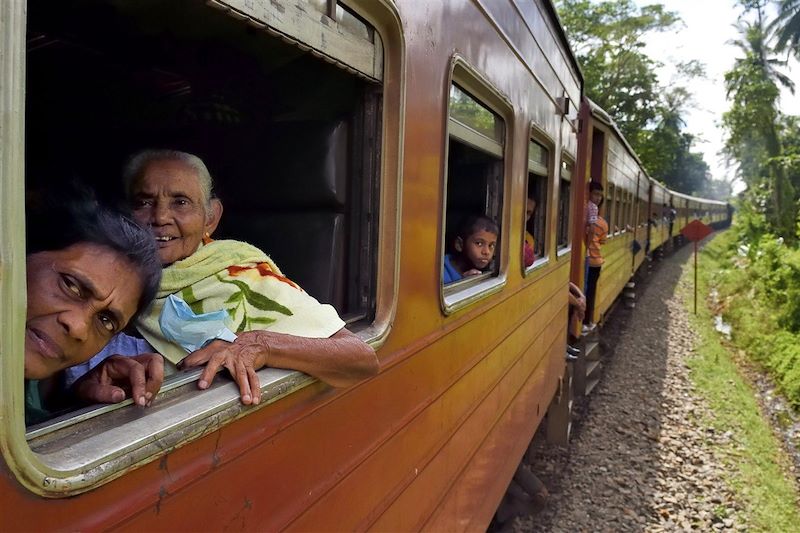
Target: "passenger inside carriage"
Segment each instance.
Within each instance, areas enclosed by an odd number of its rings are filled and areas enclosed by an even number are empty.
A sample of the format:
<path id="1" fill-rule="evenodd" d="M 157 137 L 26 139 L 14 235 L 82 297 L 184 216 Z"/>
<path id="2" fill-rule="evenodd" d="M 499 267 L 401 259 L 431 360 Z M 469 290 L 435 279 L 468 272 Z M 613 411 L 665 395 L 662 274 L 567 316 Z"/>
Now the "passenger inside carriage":
<path id="1" fill-rule="evenodd" d="M 136 222 L 151 228 L 165 272 L 154 302 L 135 324 L 143 340 L 121 334 L 84 366 L 68 370 L 71 381 L 112 355 L 136 355 L 142 351 L 158 351 L 173 365 L 182 368 L 205 366 L 197 384 L 202 390 L 209 387 L 219 369 L 226 368 L 239 387 L 242 404 L 259 404 L 261 392 L 257 370 L 266 366 L 303 371 L 335 387 L 347 386 L 377 373 L 378 363 L 373 348 L 348 331 L 333 306 L 321 304 L 284 275 L 266 253 L 242 241 L 212 239 L 222 214 L 222 202 L 213 196 L 213 181 L 203 160 L 191 154 L 170 150 L 147 150 L 130 158 L 124 174 L 125 191 Z M 230 332 L 207 331 L 199 338 L 188 338 L 186 322 L 199 320 L 198 315 L 221 311 L 226 315 Z M 169 313 L 176 307 L 186 314 L 182 323 Z"/>
<path id="2" fill-rule="evenodd" d="M 474 215 L 466 218 L 459 228 L 456 236 L 453 241 L 453 252 L 445 255 L 444 259 L 443 278 L 444 284 L 449 284 L 471 276 L 479 275 L 490 269 L 499 235 L 499 225 L 490 218 L 484 215 Z"/>
<path id="3" fill-rule="evenodd" d="M 76 399 L 64 396 L 60 373 L 67 367 L 86 361 L 143 312 L 155 294 L 160 280 L 161 267 L 155 246 L 149 233 L 122 215 L 101 209 L 94 203 L 65 203 L 62 197 L 59 206 L 49 205 L 29 210 L 27 230 L 27 310 L 25 326 L 25 411 L 26 425 L 36 424 L 49 418 Z M 159 354 L 142 353 L 132 358 L 110 357 L 92 369 L 72 391 L 77 399 L 94 402 L 121 401 L 129 394 L 140 407 L 151 403 L 163 380 L 163 360 Z"/>

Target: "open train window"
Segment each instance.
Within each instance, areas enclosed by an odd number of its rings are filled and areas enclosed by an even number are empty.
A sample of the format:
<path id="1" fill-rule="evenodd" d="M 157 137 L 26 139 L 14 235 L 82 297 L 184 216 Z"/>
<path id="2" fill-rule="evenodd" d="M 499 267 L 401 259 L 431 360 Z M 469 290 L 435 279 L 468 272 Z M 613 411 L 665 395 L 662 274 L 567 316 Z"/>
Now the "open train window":
<path id="1" fill-rule="evenodd" d="M 613 237 L 614 233 L 614 216 L 618 207 L 615 205 L 616 195 L 616 188 L 614 184 L 609 181 L 606 192 L 605 207 L 605 216 L 609 229 L 608 233 L 609 237 Z"/>
<path id="2" fill-rule="evenodd" d="M 385 50 L 380 32 L 367 21 L 374 20 L 398 42 L 399 25 L 391 2 L 354 0 L 336 1 L 264 0 L 199 2 L 184 0 L 170 2 L 81 0 L 56 2 L 30 1 L 13 27 L 24 27 L 27 13 L 27 49 L 4 41 L 1 55 L 12 58 L 25 83 L 23 95 L 2 86 L 3 116 L 24 116 L 25 190 L 17 196 L 33 198 L 74 177 L 95 191 L 99 199 L 110 204 L 122 203 L 121 169 L 128 156 L 144 148 L 168 148 L 197 153 L 209 166 L 225 211 L 216 237 L 246 240 L 269 253 L 286 274 L 319 300 L 334 305 L 351 330 L 372 341 L 384 333 L 389 320 L 376 324 L 378 260 L 382 160 L 384 65 Z M 258 372 L 263 398 L 259 407 L 244 407 L 231 380 L 220 379 L 200 395 L 197 391 L 198 370 L 168 375 L 158 400 L 144 415 L 131 412 L 129 400 L 112 406 L 89 406 L 28 429 L 25 438 L 14 438 L 15 459 L 6 460 L 23 471 L 20 480 L 37 493 L 63 497 L 88 490 L 189 441 L 213 431 L 255 409 L 259 409 L 316 380 L 299 372 L 265 368 Z M 0 372 L 4 394 L 21 394 L 22 364 L 17 370 Z M 3 284 L 3 306 L 23 309 L 25 290 Z M 15 409 L 11 426 L 21 428 L 21 398 L 2 398 Z M 2 337 L 2 353 L 19 352 L 21 340 Z M 4 139 L 3 161 L 21 161 L 22 147 L 10 156 Z M 22 179 L 9 175 L 2 192 L 21 186 Z M 4 241 L 24 242 L 23 230 L 11 239 L 2 231 Z M 394 77 L 399 77 L 398 60 L 394 59 Z M 10 375 L 21 385 L 8 386 Z"/>
<path id="3" fill-rule="evenodd" d="M 444 206 L 442 269 L 442 301 L 445 312 L 452 311 L 500 288 L 501 253 L 504 180 L 504 159 L 506 123 L 496 105 L 502 102 L 488 85 L 460 61 L 454 63 L 453 80 L 448 90 L 447 152 L 446 183 Z M 491 230 L 485 223 L 473 224 L 477 217 L 487 218 L 498 232 L 495 242 L 471 243 L 471 231 L 491 239 Z M 487 263 L 471 260 L 467 254 L 470 249 L 477 255 L 490 246 L 493 250 L 492 259 Z"/>
<path id="4" fill-rule="evenodd" d="M 638 227 L 645 227 L 647 224 L 647 217 L 648 219 L 647 210 L 647 204 L 646 200 L 639 197 L 637 200 L 638 225 Z"/>
<path id="5" fill-rule="evenodd" d="M 550 191 L 548 185 L 550 181 L 550 152 L 543 144 L 531 139 L 528 144 L 528 166 L 526 202 L 529 198 L 535 202 L 535 209 L 532 215 L 528 218 L 526 209 L 525 242 L 532 245 L 534 253 L 534 261 L 530 262 L 526 257 L 525 268 L 533 268 L 544 264 L 548 261 L 547 252 L 549 248 L 547 225 L 548 220 Z"/>
<path id="6" fill-rule="evenodd" d="M 573 162 L 562 156 L 559 178 L 558 207 L 558 213 L 556 235 L 557 248 L 559 255 L 568 251 L 570 246 L 570 232 L 571 200 L 572 195 L 571 186 L 573 167 Z"/>
<path id="7" fill-rule="evenodd" d="M 318 300 L 331 303 L 348 323 L 371 320 L 374 309 L 377 183 L 380 160 L 379 137 L 381 109 L 380 63 L 374 55 L 381 47 L 378 34 L 348 10 L 341 27 L 373 57 L 358 76 L 214 8 L 195 2 L 36 2 L 30 5 L 26 133 L 28 189 L 47 189 L 65 176 L 78 176 L 108 201 L 118 202 L 121 188 L 118 176 L 126 157 L 140 149 L 158 147 L 183 150 L 200 156 L 210 169 L 226 211 L 215 237 L 244 240 L 266 251 L 288 276 Z M 340 60 L 356 63 L 355 52 L 342 47 Z"/>
<path id="8" fill-rule="evenodd" d="M 628 227 L 629 227 L 631 210 L 630 208 L 631 204 L 630 199 L 630 192 L 626 190 L 622 190 L 622 199 L 624 208 L 622 214 L 619 226 L 622 233 L 626 232 Z"/>

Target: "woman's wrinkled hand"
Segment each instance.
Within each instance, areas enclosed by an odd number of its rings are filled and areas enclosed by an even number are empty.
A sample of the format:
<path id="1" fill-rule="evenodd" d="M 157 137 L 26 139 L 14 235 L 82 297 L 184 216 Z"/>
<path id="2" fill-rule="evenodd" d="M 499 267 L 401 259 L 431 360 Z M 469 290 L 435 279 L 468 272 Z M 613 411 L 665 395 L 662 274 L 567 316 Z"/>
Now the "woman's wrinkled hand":
<path id="1" fill-rule="evenodd" d="M 118 403 L 124 400 L 129 392 L 135 404 L 142 406 L 150 406 L 163 383 L 164 373 L 164 365 L 162 356 L 154 353 L 148 353 L 129 357 L 117 355 L 109 357 L 103 361 L 79 380 L 73 387 L 73 391 L 76 397 L 87 402 L 98 403 Z"/>
<path id="2" fill-rule="evenodd" d="M 259 404 L 261 397 L 260 383 L 256 371 L 265 366 L 269 355 L 269 345 L 265 343 L 262 337 L 265 332 L 241 332 L 233 343 L 221 340 L 216 340 L 186 357 L 180 364 L 180 368 L 189 368 L 206 365 L 198 381 L 198 388 L 207 389 L 211 384 L 217 372 L 222 368 L 226 368 L 239 387 L 242 403 L 246 405 Z"/>

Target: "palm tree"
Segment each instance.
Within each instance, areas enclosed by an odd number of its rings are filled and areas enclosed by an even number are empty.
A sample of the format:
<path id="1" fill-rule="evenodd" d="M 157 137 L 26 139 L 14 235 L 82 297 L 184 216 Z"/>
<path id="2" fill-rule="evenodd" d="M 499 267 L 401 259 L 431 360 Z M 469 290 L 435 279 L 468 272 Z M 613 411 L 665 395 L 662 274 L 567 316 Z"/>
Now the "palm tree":
<path id="1" fill-rule="evenodd" d="M 787 55 L 793 54 L 800 59 L 800 0 L 780 0 L 779 8 L 779 12 L 775 20 L 769 24 L 768 28 L 775 39 L 775 50 L 779 52 L 787 51 Z"/>
<path id="2" fill-rule="evenodd" d="M 779 68 L 786 67 L 789 61 L 770 57 L 773 52 L 767 42 L 767 31 L 764 26 L 761 9 L 757 9 L 757 19 L 753 22 L 741 19 L 736 26 L 743 38 L 730 41 L 733 45 L 739 48 L 745 55 L 744 61 L 751 61 L 764 75 L 768 79 L 784 87 L 794 94 L 795 84 L 791 78 L 779 70 Z M 800 0 L 787 0 L 787 2 L 793 2 L 800 6 Z M 800 16 L 797 21 L 800 22 Z"/>
<path id="3" fill-rule="evenodd" d="M 728 97 L 741 98 L 745 107 L 755 106 L 761 110 L 752 115 L 753 120 L 749 126 L 751 139 L 760 138 L 767 158 L 766 176 L 769 176 L 772 201 L 771 209 L 772 213 L 771 220 L 779 235 L 794 236 L 794 189 L 786 178 L 784 169 L 773 162 L 782 154 L 781 140 L 777 131 L 779 86 L 783 86 L 794 93 L 794 81 L 780 70 L 787 65 L 787 61 L 772 57 L 773 52 L 768 43 L 768 36 L 763 17 L 764 0 L 739 0 L 745 8 L 745 13 L 751 12 L 755 13 L 755 21 L 741 19 L 737 26 L 742 37 L 731 42 L 743 52 L 743 56 L 735 60 L 733 70 L 726 75 L 726 85 Z M 790 0 L 799 6 L 800 0 Z"/>

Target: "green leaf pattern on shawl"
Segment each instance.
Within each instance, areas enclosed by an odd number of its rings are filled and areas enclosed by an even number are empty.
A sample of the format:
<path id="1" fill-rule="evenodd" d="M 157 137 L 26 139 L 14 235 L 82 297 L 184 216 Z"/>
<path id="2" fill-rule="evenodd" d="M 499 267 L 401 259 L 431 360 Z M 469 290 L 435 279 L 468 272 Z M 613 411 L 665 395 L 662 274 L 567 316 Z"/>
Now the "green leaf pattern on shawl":
<path id="1" fill-rule="evenodd" d="M 235 333 L 240 333 L 244 331 L 255 329 L 274 323 L 276 319 L 268 317 L 258 316 L 252 317 L 248 315 L 246 303 L 261 311 L 271 311 L 280 313 L 289 316 L 293 315 L 292 311 L 272 299 L 251 290 L 247 284 L 239 280 L 225 279 L 221 276 L 217 274 L 217 278 L 221 283 L 230 284 L 236 286 L 239 290 L 230 295 L 224 304 L 235 304 L 235 307 L 225 307 L 232 321 L 235 319 L 238 310 L 242 310 L 242 319 L 236 327 Z"/>
<path id="2" fill-rule="evenodd" d="M 181 298 L 188 304 L 192 311 L 196 314 L 203 314 L 203 302 L 199 300 L 194 294 L 193 290 L 191 286 L 186 286 L 181 292 Z"/>
<path id="3" fill-rule="evenodd" d="M 264 252 L 244 242 L 222 240 L 204 244 L 194 254 L 165 268 L 157 296 L 146 312 L 137 322 L 137 327 L 144 337 L 169 361 L 175 364 L 186 356 L 185 350 L 165 339 L 159 325 L 159 316 L 168 297 L 173 294 L 179 294 L 195 313 L 215 312 L 224 309 L 229 317 L 228 326 L 234 331 L 266 330 L 309 338 L 325 338 L 340 330 L 345 325 L 331 305 L 321 304 L 286 278 Z M 259 267 L 264 262 L 268 268 Z"/>

